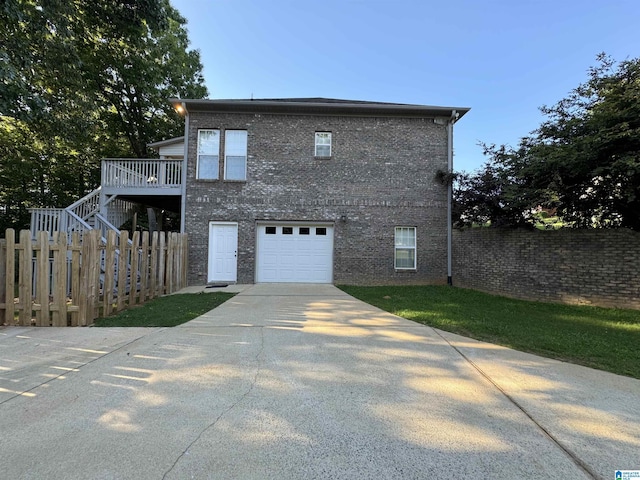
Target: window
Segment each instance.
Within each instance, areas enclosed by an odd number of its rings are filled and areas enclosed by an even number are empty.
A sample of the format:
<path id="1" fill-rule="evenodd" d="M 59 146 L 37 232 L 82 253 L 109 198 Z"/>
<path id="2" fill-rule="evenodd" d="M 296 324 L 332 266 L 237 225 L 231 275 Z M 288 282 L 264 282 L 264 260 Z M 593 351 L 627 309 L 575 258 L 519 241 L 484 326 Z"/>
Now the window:
<path id="1" fill-rule="evenodd" d="M 310 233 L 310 228 L 308 227 L 300 227 L 299 230 L 299 234 L 302 235 L 309 235 Z"/>
<path id="2" fill-rule="evenodd" d="M 416 227 L 395 227 L 395 269 L 416 269 Z"/>
<path id="3" fill-rule="evenodd" d="M 207 180 L 218 179 L 219 171 L 219 151 L 220 131 L 215 129 L 198 130 L 197 160 L 196 173 L 196 179 L 203 179 Z"/>
<path id="4" fill-rule="evenodd" d="M 325 227 L 320 227 L 316 228 L 316 235 L 323 235 L 323 236 L 327 234 L 326 229 Z"/>
<path id="5" fill-rule="evenodd" d="M 247 130 L 226 130 L 225 135 L 225 180 L 246 180 L 247 148 Z"/>
<path id="6" fill-rule="evenodd" d="M 315 132 L 315 157 L 331 157 L 331 152 L 332 136 L 331 132 Z"/>
<path id="7" fill-rule="evenodd" d="M 283 235 L 292 235 L 293 233 L 293 227 L 282 227 L 282 231 Z"/>
<path id="8" fill-rule="evenodd" d="M 274 226 L 268 226 L 264 229 L 266 230 L 265 233 L 271 235 L 276 234 L 276 227 Z"/>

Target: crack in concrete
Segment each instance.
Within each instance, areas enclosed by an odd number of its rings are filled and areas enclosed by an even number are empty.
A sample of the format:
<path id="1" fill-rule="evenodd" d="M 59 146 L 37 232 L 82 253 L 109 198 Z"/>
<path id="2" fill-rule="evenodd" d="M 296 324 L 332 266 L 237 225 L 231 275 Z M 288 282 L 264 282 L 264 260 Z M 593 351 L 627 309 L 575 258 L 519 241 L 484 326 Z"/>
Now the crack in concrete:
<path id="1" fill-rule="evenodd" d="M 566 446 L 541 424 L 514 398 L 510 395 L 493 379 L 459 349 L 454 345 L 437 330 L 434 328 L 431 329 L 452 348 L 483 377 L 501 393 L 512 404 L 517 408 L 548 438 L 557 446 L 586 474 L 594 480 L 598 480 L 602 478 L 596 473 L 571 450 Z"/>
<path id="2" fill-rule="evenodd" d="M 215 427 L 218 422 L 226 415 L 237 407 L 253 390 L 257 382 L 260 373 L 262 369 L 262 364 L 261 359 L 264 349 L 264 327 L 260 327 L 261 339 L 260 347 L 254 359 L 257 365 L 253 379 L 249 387 L 245 393 L 240 396 L 240 398 L 225 410 L 199 433 L 194 440 L 189 443 L 189 444 L 177 458 L 171 466 L 165 473 L 162 478 L 164 480 L 170 474 L 180 461 L 188 452 L 193 445 L 200 440 L 203 435 L 209 430 Z"/>

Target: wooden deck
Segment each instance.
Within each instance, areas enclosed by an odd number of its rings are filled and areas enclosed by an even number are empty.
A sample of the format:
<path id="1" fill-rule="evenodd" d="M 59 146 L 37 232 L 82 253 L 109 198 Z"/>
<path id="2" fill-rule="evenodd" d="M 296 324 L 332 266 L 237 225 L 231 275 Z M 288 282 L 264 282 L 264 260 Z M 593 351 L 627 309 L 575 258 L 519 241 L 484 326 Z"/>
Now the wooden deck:
<path id="1" fill-rule="evenodd" d="M 182 187 L 182 171 L 183 161 L 174 159 L 135 159 L 111 158 L 102 160 L 101 185 L 103 193 L 111 195 L 180 195 Z"/>

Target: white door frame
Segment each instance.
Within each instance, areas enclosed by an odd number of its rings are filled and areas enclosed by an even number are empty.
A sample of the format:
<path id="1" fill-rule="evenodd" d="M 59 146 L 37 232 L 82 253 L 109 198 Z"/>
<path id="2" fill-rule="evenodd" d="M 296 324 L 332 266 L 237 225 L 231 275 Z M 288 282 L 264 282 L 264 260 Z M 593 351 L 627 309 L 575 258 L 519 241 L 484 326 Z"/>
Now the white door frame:
<path id="1" fill-rule="evenodd" d="M 237 260 L 238 238 L 238 222 L 209 221 L 209 230 L 207 273 L 207 282 L 237 282 Z M 223 258 L 222 272 L 216 273 L 216 264 L 215 260 L 216 254 L 216 242 L 219 238 L 214 235 L 215 227 L 234 227 L 235 235 L 228 239 L 230 243 L 226 247 L 226 251 L 222 252 Z"/>

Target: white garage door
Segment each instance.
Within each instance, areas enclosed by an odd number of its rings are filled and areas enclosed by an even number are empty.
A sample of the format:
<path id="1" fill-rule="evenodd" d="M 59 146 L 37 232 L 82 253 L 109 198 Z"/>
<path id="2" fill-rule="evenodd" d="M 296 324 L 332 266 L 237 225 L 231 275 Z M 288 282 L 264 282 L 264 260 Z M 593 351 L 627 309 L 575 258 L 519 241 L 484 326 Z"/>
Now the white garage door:
<path id="1" fill-rule="evenodd" d="M 333 242 L 333 227 L 325 225 L 258 225 L 257 232 L 257 265 L 256 282 L 332 283 Z"/>

